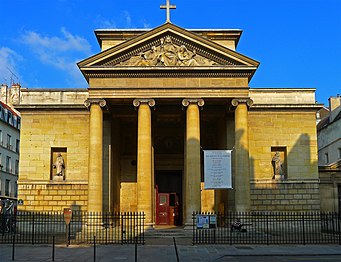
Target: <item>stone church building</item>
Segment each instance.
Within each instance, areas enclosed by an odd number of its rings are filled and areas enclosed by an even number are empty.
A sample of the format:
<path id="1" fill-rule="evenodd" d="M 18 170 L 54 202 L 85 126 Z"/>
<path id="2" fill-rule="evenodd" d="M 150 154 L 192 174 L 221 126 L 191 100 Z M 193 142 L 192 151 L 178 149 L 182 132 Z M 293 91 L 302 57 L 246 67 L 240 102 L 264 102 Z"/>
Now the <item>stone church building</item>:
<path id="1" fill-rule="evenodd" d="M 236 51 L 242 31 L 226 29 L 187 30 L 168 22 L 151 30 L 129 29 L 107 29 L 94 31 L 102 51 L 78 63 L 79 68 L 89 85 L 87 89 L 21 89 L 16 109 L 20 111 L 22 118 L 20 171 L 18 184 L 19 190 L 18 198 L 24 200 L 20 210 L 59 211 L 71 206 L 73 210 L 95 211 L 144 211 L 148 224 L 191 224 L 192 211 L 240 211 L 257 210 L 302 211 L 320 210 L 316 129 L 316 111 L 321 107 L 315 103 L 315 89 L 252 88 L 248 85 L 259 65 L 257 61 Z M 203 168 L 203 150 L 228 150 L 232 150 L 232 189 L 204 189 Z M 164 204 L 175 207 L 172 212 L 162 210 Z M 171 216 L 176 216 L 177 222 L 172 221 Z"/>

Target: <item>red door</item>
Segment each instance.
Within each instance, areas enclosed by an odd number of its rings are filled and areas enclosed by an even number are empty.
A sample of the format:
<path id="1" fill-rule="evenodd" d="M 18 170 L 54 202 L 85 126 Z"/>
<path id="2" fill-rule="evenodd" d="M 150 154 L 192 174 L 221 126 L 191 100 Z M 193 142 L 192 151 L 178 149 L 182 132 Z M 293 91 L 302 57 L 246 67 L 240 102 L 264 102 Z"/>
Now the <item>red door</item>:
<path id="1" fill-rule="evenodd" d="M 167 193 L 158 193 L 157 210 L 157 219 L 156 223 L 160 225 L 169 225 L 170 220 L 169 200 L 169 194 Z"/>

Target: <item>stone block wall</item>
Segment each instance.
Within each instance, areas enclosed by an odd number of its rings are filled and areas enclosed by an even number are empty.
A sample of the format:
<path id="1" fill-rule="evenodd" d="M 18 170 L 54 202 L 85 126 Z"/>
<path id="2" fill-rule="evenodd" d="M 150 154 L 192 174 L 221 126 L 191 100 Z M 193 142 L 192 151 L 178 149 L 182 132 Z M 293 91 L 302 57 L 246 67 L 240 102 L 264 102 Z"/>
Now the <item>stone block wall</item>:
<path id="1" fill-rule="evenodd" d="M 20 148 L 20 153 L 19 180 L 43 180 L 47 181 L 51 179 L 51 148 L 66 148 L 67 152 L 67 161 L 65 171 L 66 180 L 87 180 L 88 168 L 89 140 L 89 114 L 86 110 L 78 112 L 70 111 L 59 111 L 37 112 L 34 114 L 28 114 L 22 113 L 22 124 L 20 138 L 21 143 Z"/>
<path id="2" fill-rule="evenodd" d="M 318 180 L 306 181 L 291 181 L 275 182 L 271 180 L 265 181 L 251 181 L 251 210 L 258 211 L 294 211 L 298 212 L 305 211 L 320 211 L 320 199 L 319 182 Z"/>
<path id="3" fill-rule="evenodd" d="M 249 145 L 250 167 L 250 177 L 255 180 L 262 179 L 271 179 L 274 174 L 272 163 L 272 157 L 275 155 L 271 148 L 285 148 L 287 158 L 282 160 L 286 166 L 286 172 L 285 177 L 289 180 L 318 179 L 317 150 L 316 121 L 316 112 L 311 110 L 302 111 L 294 110 L 290 111 L 276 110 L 272 109 L 267 111 L 257 110 L 249 112 Z"/>
<path id="4" fill-rule="evenodd" d="M 18 188 L 18 199 L 24 200 L 24 205 L 17 207 L 21 210 L 34 211 L 62 211 L 64 207 L 68 207 L 72 206 L 79 210 L 86 210 L 87 204 L 89 141 L 89 112 L 85 109 L 69 110 L 71 111 L 53 110 L 47 111 L 41 110 L 30 113 L 22 112 L 22 124 L 20 140 L 21 140 Z M 62 148 L 66 150 L 63 154 L 66 160 L 65 167 L 65 179 L 61 181 L 54 181 L 51 174 L 52 166 L 51 152 L 57 148 Z"/>
<path id="5" fill-rule="evenodd" d="M 88 187 L 87 182 L 79 183 L 81 182 L 65 182 L 61 183 L 51 182 L 28 182 L 26 183 L 19 183 L 18 187 L 20 194 L 20 199 L 23 199 L 24 204 L 19 206 L 19 210 L 32 211 L 63 211 L 64 208 L 72 208 L 72 210 L 87 211 Z"/>

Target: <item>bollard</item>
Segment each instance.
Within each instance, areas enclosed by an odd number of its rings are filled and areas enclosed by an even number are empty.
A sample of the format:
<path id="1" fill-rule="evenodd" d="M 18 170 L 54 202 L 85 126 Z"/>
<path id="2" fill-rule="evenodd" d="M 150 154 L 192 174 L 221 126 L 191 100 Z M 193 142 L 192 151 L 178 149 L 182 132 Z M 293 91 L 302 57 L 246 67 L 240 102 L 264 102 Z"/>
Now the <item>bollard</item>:
<path id="1" fill-rule="evenodd" d="M 71 225 L 69 222 L 68 227 L 68 247 L 70 244 L 71 234 L 70 225 Z"/>
<path id="2" fill-rule="evenodd" d="M 12 251 L 12 261 L 16 260 L 15 259 L 15 233 L 13 236 Z"/>
<path id="3" fill-rule="evenodd" d="M 137 255 L 137 240 L 135 236 L 135 262 L 139 261 L 138 260 Z"/>
<path id="4" fill-rule="evenodd" d="M 173 237 L 173 241 L 175 249 L 176 254 L 177 262 L 179 262 L 179 259 L 178 252 L 176 244 L 175 237 Z"/>
<path id="5" fill-rule="evenodd" d="M 96 236 L 94 236 L 94 262 L 96 262 Z"/>
<path id="6" fill-rule="evenodd" d="M 53 236 L 52 247 L 52 261 L 56 261 L 54 260 L 55 258 L 55 236 Z"/>

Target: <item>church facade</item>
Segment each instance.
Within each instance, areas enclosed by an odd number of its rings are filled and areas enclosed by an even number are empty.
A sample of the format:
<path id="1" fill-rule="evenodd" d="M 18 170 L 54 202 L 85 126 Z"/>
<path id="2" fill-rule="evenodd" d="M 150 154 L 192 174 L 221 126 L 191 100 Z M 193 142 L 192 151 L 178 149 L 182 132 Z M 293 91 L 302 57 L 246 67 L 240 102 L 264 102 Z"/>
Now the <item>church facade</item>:
<path id="1" fill-rule="evenodd" d="M 193 211 L 242 211 L 257 210 L 302 211 L 320 210 L 320 201 L 317 158 L 316 111 L 321 107 L 315 103 L 315 89 L 250 88 L 249 83 L 260 63 L 236 51 L 242 30 L 186 30 L 168 22 L 151 30 L 95 30 L 102 51 L 78 63 L 79 68 L 89 84 L 88 89 L 20 89 L 20 100 L 16 106 L 22 115 L 20 174 L 18 183 L 20 199 L 24 200 L 23 210 L 58 211 L 70 206 L 74 209 L 94 212 L 111 211 L 145 211 L 147 224 L 191 224 Z M 232 189 L 204 189 L 202 150 L 221 150 L 232 149 Z M 164 204 L 173 207 L 172 211 L 162 210 Z M 172 221 L 171 216 L 176 216 L 177 222 Z"/>

